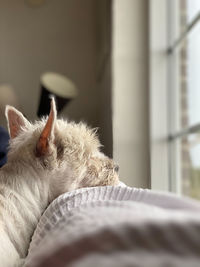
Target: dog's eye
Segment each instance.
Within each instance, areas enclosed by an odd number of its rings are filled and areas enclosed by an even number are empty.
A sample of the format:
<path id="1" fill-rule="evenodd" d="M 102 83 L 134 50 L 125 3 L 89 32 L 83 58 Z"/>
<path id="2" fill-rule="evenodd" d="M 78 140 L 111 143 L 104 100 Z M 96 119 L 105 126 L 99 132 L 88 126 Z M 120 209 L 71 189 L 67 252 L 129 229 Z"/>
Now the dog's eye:
<path id="1" fill-rule="evenodd" d="M 114 167 L 115 172 L 119 172 L 119 165 L 116 164 Z"/>

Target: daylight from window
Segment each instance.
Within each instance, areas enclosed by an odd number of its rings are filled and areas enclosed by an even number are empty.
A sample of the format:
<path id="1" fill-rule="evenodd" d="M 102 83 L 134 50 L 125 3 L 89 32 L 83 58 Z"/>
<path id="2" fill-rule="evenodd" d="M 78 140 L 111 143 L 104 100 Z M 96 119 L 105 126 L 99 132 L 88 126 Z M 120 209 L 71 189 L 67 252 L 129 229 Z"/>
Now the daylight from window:
<path id="1" fill-rule="evenodd" d="M 200 22 L 199 20 L 189 33 L 187 37 L 183 42 L 180 49 L 179 59 L 180 81 L 180 107 L 181 121 L 180 126 L 181 130 L 200 124 L 200 48 Z M 181 184 L 181 190 L 183 194 L 200 199 L 200 135 L 198 131 L 192 134 L 189 134 L 181 139 L 180 152 L 180 175 L 182 179 Z M 184 30 L 189 23 L 197 16 L 200 9 L 200 0 L 195 0 L 181 1 L 179 2 L 180 12 L 180 31 Z"/>

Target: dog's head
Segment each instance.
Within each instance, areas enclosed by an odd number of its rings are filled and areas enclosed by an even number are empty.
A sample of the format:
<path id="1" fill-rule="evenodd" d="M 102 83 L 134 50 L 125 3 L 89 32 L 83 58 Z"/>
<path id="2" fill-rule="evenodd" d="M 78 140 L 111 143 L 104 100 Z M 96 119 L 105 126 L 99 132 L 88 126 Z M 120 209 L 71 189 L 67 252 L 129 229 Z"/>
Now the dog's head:
<path id="1" fill-rule="evenodd" d="M 49 186 L 49 192 L 52 199 L 61 193 L 82 187 L 104 185 L 113 185 L 118 184 L 118 178 L 117 167 L 112 159 L 105 156 L 100 150 L 101 145 L 96 135 L 96 131 L 87 127 L 84 123 L 75 123 L 57 119 L 57 113 L 54 99 L 51 100 L 51 110 L 48 118 L 37 122 L 33 124 L 26 119 L 21 112 L 12 107 L 7 106 L 6 110 L 6 114 L 11 141 L 10 142 L 10 149 L 8 155 L 8 163 L 17 163 L 18 171 L 20 168 L 34 171 L 38 175 L 37 179 L 46 179 Z"/>

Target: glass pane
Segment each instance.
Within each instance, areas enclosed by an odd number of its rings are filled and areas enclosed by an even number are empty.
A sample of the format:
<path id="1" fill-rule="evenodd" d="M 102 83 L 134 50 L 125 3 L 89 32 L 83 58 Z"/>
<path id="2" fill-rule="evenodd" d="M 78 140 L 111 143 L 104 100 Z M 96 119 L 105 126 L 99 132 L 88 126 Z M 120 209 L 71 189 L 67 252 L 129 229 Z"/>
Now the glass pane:
<path id="1" fill-rule="evenodd" d="M 188 43 L 186 46 L 187 50 L 187 54 L 185 68 L 185 77 L 187 81 L 187 87 L 186 98 L 188 98 L 188 125 L 192 125 L 200 122 L 200 48 L 200 23 L 198 23 L 198 24 L 193 30 L 189 36 L 188 39 Z"/>
<path id="2" fill-rule="evenodd" d="M 200 1 L 198 0 L 187 0 L 186 4 L 187 12 L 187 21 L 190 22 L 192 22 L 190 21 L 194 19 L 193 18 L 197 15 L 200 10 Z M 185 2 L 186 1 L 178 0 L 181 2 Z"/>
<path id="3" fill-rule="evenodd" d="M 175 131 L 200 123 L 200 21 L 191 31 L 188 36 L 176 50 L 173 56 L 177 58 L 176 63 L 177 70 L 175 79 L 177 82 L 175 90 L 179 91 L 177 95 L 178 98 L 175 104 L 178 110 L 176 111 L 179 117 L 179 122 L 174 129 Z M 173 91 L 171 96 L 173 99 Z"/>
<path id="4" fill-rule="evenodd" d="M 188 24 L 197 16 L 200 11 L 200 0 L 168 0 L 169 5 L 168 10 L 168 15 L 170 19 L 169 24 L 168 22 L 169 28 L 170 36 L 169 40 L 171 45 L 176 39 L 178 39 L 182 32 L 186 29 Z"/>
<path id="5" fill-rule="evenodd" d="M 169 114 L 170 118 L 169 123 L 170 130 L 172 134 L 189 127 L 200 123 L 200 20 L 191 31 L 186 38 L 175 50 L 169 57 L 169 78 L 170 76 L 169 83 Z M 193 198 L 200 199 L 200 133 L 191 134 L 186 137 L 181 139 L 179 138 L 174 141 L 172 146 L 170 158 L 171 158 L 171 186 L 173 190 L 182 194 Z M 172 15 L 174 20 L 170 21 L 171 27 L 179 30 L 174 31 L 176 38 L 184 31 L 188 23 L 200 10 L 200 0 L 181 0 L 176 2 L 176 10 Z"/>
<path id="6" fill-rule="evenodd" d="M 182 194 L 193 198 L 200 199 L 200 134 L 192 134 L 187 137 L 183 138 L 181 141 L 181 145 L 179 146 L 180 150 L 180 165 L 181 188 Z"/>

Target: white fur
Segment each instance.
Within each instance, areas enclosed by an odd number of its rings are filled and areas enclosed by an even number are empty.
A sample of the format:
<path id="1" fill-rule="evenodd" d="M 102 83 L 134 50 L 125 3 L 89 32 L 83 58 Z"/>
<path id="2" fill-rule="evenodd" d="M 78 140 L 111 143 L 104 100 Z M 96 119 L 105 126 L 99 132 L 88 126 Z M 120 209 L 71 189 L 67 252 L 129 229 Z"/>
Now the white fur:
<path id="1" fill-rule="evenodd" d="M 28 248 L 32 234 L 41 215 L 50 202 L 62 193 L 82 187 L 104 185 L 114 185 L 118 183 L 118 175 L 115 171 L 115 165 L 113 161 L 100 152 L 100 144 L 95 130 L 90 129 L 83 123 L 68 122 L 64 120 L 57 120 L 54 100 L 52 100 L 52 107 L 54 115 L 48 140 L 48 149 L 45 155 L 37 156 L 36 150 L 41 134 L 47 122 L 47 118 L 32 124 L 27 121 L 20 112 L 11 107 L 7 107 L 6 113 L 10 134 L 13 130 L 12 123 L 19 123 L 17 130 L 17 136 L 10 141 L 10 149 L 8 155 L 8 162 L 0 171 L 0 267 L 11 267 L 20 265 L 20 259 L 26 257 Z"/>

